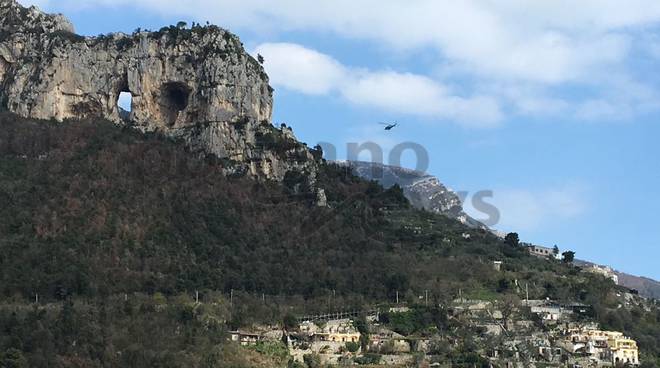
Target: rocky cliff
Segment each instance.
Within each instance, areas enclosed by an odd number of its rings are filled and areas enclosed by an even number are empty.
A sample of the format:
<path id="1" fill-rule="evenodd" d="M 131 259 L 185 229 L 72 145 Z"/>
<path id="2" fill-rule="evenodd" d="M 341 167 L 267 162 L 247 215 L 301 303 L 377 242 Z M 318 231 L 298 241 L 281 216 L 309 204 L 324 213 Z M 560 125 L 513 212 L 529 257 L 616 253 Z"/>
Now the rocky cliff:
<path id="1" fill-rule="evenodd" d="M 280 180 L 290 171 L 308 172 L 313 179 L 316 166 L 312 154 L 297 141 L 289 129 L 274 129 L 271 124 L 272 90 L 262 66 L 246 52 L 236 36 L 216 26 L 166 27 L 157 32 L 137 31 L 131 35 L 118 33 L 95 37 L 83 37 L 75 34 L 71 23 L 62 16 L 45 14 L 34 7 L 24 8 L 14 0 L 0 0 L 0 108 L 29 118 L 64 120 L 70 118 L 102 117 L 118 124 L 130 124 L 145 132 L 155 131 L 183 140 L 193 149 L 225 159 L 229 172 L 242 172 L 261 178 Z M 122 112 L 116 103 L 122 91 L 132 95 L 131 112 Z"/>
<path id="2" fill-rule="evenodd" d="M 352 161 L 340 163 L 350 166 L 356 175 L 369 180 L 375 180 L 385 187 L 388 188 L 396 184 L 402 188 L 406 197 L 413 206 L 444 215 L 458 220 L 469 227 L 483 229 L 488 229 L 488 227 L 469 216 L 463 210 L 461 200 L 457 194 L 443 185 L 436 177 L 420 172 L 399 167 L 369 162 Z"/>

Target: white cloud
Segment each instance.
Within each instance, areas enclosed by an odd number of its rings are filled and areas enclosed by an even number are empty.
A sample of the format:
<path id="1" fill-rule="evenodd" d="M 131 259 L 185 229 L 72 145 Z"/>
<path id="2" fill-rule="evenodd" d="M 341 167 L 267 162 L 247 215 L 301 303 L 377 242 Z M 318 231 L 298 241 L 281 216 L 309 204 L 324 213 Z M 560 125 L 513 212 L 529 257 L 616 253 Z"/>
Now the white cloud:
<path id="1" fill-rule="evenodd" d="M 329 56 L 296 44 L 286 43 L 271 43 L 258 46 L 253 53 L 263 55 L 266 59 L 265 66 L 273 84 L 297 91 L 309 94 L 325 94 L 337 88 L 347 77 L 347 72 L 341 64 Z"/>
<path id="2" fill-rule="evenodd" d="M 572 220 L 586 213 L 588 209 L 587 190 L 583 185 L 571 183 L 554 188 L 548 188 L 535 190 L 511 188 L 507 189 L 493 190 L 493 198 L 489 201 L 499 209 L 501 217 L 500 221 L 495 227 L 500 230 L 511 231 L 532 231 L 542 227 L 546 228 Z M 483 215 L 473 209 L 466 203 L 466 212 L 478 218 Z"/>
<path id="3" fill-rule="evenodd" d="M 607 80 L 608 89 L 599 96 L 589 98 L 579 102 L 575 107 L 575 114 L 578 119 L 586 121 L 629 121 L 637 115 L 660 110 L 660 95 L 657 91 L 642 83 L 631 79 L 619 76 L 613 76 Z"/>
<path id="4" fill-rule="evenodd" d="M 641 110 L 658 109 L 646 99 L 626 98 L 622 104 L 617 95 L 607 92 L 622 85 L 610 84 L 609 75 L 622 75 L 635 79 L 627 64 L 636 58 L 634 45 L 642 45 L 647 54 L 659 54 L 657 45 L 638 41 L 650 37 L 651 30 L 660 23 L 660 3 L 656 0 L 537 0 L 533 1 L 513 0 L 394 0 L 385 2 L 378 0 L 334 0 L 330 1 L 284 0 L 275 2 L 266 0 L 190 0 L 183 2 L 176 0 L 57 0 L 58 9 L 72 9 L 95 6 L 136 6 L 152 12 L 216 23 L 237 31 L 247 30 L 269 35 L 291 31 L 331 33 L 350 39 L 368 40 L 390 53 L 406 56 L 422 52 L 438 59 L 437 65 L 450 70 L 452 79 L 468 80 L 466 97 L 453 99 L 457 94 L 444 92 L 442 84 L 387 71 L 377 71 L 361 79 L 344 73 L 353 73 L 328 56 L 308 50 L 290 50 L 293 54 L 310 59 L 298 73 L 292 74 L 285 64 L 278 66 L 271 64 L 274 79 L 279 85 L 313 94 L 323 94 L 340 89 L 332 79 L 354 81 L 352 85 L 340 86 L 344 96 L 355 103 L 376 106 L 390 99 L 388 107 L 396 111 L 408 111 L 414 106 L 421 114 L 465 117 L 474 110 L 477 115 L 466 120 L 498 120 L 499 107 L 508 102 L 511 112 L 525 115 L 542 116 L 562 114 L 576 119 L 601 120 L 599 111 L 616 113 L 613 118 L 632 118 Z M 393 78 L 406 79 L 423 89 L 413 97 L 415 101 L 442 98 L 442 107 L 408 101 L 405 91 L 384 88 L 383 96 L 374 101 L 374 97 L 366 95 L 374 86 L 389 87 Z M 567 98 L 557 87 L 581 88 L 585 85 L 592 90 L 588 94 Z M 509 95 L 481 93 L 479 89 L 502 85 L 508 85 Z M 46 0 L 20 0 L 27 3 L 55 4 Z M 319 75 L 310 74 L 317 69 L 328 73 Z M 638 84 L 650 83 L 638 75 Z M 535 90 L 533 96 L 525 93 L 530 87 Z"/>
<path id="5" fill-rule="evenodd" d="M 357 104 L 362 104 L 390 110 L 397 112 L 452 119 L 471 125 L 488 125 L 496 123 L 502 118 L 499 107 L 495 101 L 487 97 L 464 98 L 452 94 L 447 87 L 429 78 L 415 74 L 386 71 L 386 72 L 365 73 L 348 84 L 343 91 L 343 95 L 349 100 Z"/>
<path id="6" fill-rule="evenodd" d="M 306 30 L 333 32 L 346 37 L 373 40 L 398 50 L 423 49 L 430 48 L 473 72 L 489 78 L 510 78 L 547 83 L 556 83 L 583 77 L 595 69 L 621 62 L 628 50 L 627 30 L 660 21 L 660 3 L 655 0 L 584 0 L 577 2 L 565 0 L 538 0 L 533 2 L 518 0 L 477 0 L 455 1 L 419 0 L 415 1 L 345 0 L 322 1 L 286 0 L 275 2 L 264 0 L 246 0 L 239 2 L 224 0 L 191 0 L 184 2 L 173 0 L 61 0 L 69 7 L 89 6 L 93 4 L 110 6 L 137 5 L 155 12 L 195 18 L 201 21 L 208 20 L 227 26 L 272 31 Z"/>
<path id="7" fill-rule="evenodd" d="M 435 118 L 456 120 L 464 124 L 483 126 L 495 124 L 502 118 L 497 102 L 489 97 L 478 96 L 466 98 L 455 95 L 447 86 L 425 76 L 391 71 L 372 71 L 361 68 L 354 68 L 345 66 L 329 56 L 296 44 L 284 43 L 268 43 L 260 45 L 255 49 L 254 54 L 261 54 L 265 59 L 264 65 L 274 85 L 308 94 L 324 94 L 335 92 L 353 104 L 371 107 L 393 112 Z"/>
<path id="8" fill-rule="evenodd" d="M 400 73 L 389 71 L 371 73 L 366 71 L 352 80 L 346 85 L 343 93 L 346 98 L 356 103 L 391 109 L 398 112 L 406 112 L 413 110 L 422 115 L 431 115 L 442 113 L 443 107 L 439 105 L 447 98 L 447 91 L 445 87 L 423 76 L 406 73 Z"/>

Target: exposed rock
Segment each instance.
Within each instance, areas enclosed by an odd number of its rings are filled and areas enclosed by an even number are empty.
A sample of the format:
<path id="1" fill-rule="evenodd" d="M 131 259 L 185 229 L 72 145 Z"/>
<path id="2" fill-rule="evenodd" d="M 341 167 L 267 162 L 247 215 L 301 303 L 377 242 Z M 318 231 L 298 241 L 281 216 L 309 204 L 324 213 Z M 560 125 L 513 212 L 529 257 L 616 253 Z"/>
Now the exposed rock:
<path id="1" fill-rule="evenodd" d="M 316 205 L 319 207 L 327 207 L 328 205 L 327 201 L 327 197 L 324 190 L 325 189 L 319 188 L 316 193 L 317 197 Z"/>
<path id="2" fill-rule="evenodd" d="M 453 218 L 470 227 L 488 230 L 487 226 L 467 215 L 463 210 L 461 200 L 457 194 L 443 185 L 436 177 L 420 172 L 399 167 L 369 162 L 352 161 L 339 163 L 351 166 L 356 175 L 369 180 L 375 180 L 387 188 L 397 184 L 403 189 L 404 194 L 414 207 L 421 208 Z"/>
<path id="3" fill-rule="evenodd" d="M 34 7 L 27 9 L 12 0 L 0 0 L 0 107 L 25 117 L 61 120 L 72 118 L 102 117 L 119 124 L 130 124 L 143 131 L 154 131 L 185 140 L 192 149 L 212 154 L 233 164 L 233 170 L 269 179 L 282 180 L 287 171 L 294 170 L 314 174 L 315 168 L 314 159 L 305 147 L 296 141 L 289 129 L 277 130 L 271 126 L 272 90 L 262 66 L 246 52 L 236 36 L 216 26 L 168 27 L 156 32 L 137 32 L 131 35 L 117 34 L 95 37 L 83 37 L 73 33 L 73 27 L 63 16 L 44 14 Z M 132 94 L 132 107 L 130 113 L 122 113 L 117 103 L 121 91 Z M 267 149 L 259 138 L 269 139 Z M 285 149 L 272 145 L 284 143 Z"/>

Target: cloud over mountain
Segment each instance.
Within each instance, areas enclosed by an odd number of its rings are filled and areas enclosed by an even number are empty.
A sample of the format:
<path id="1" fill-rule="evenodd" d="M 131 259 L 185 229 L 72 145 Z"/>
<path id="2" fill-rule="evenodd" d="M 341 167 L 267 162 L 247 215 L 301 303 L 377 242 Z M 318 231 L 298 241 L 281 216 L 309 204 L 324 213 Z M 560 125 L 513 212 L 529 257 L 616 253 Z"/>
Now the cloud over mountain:
<path id="1" fill-rule="evenodd" d="M 265 67 L 274 85 L 307 94 L 324 94 L 335 93 L 354 104 L 377 108 L 394 112 L 438 118 L 449 118 L 474 125 L 491 125 L 496 123 L 502 118 L 496 101 L 487 97 L 462 97 L 453 93 L 449 87 L 423 75 L 396 72 L 390 70 L 372 71 L 367 69 L 345 66 L 330 56 L 297 44 L 283 43 L 267 43 L 259 45 L 253 53 L 265 56 Z"/>
<path id="2" fill-rule="evenodd" d="M 313 32 L 317 34 L 334 34 L 349 40 L 366 40 L 394 54 L 412 57 L 421 53 L 436 61 L 436 69 L 414 74 L 407 70 L 368 70 L 361 76 L 359 66 L 344 66 L 331 56 L 290 44 L 265 44 L 269 51 L 289 51 L 294 53 L 287 61 L 299 67 L 295 76 L 271 55 L 269 67 L 281 86 L 304 93 L 319 94 L 337 92 L 352 103 L 407 113 L 414 109 L 415 114 L 474 122 L 478 125 L 490 125 L 509 116 L 540 117 L 555 115 L 581 121 L 633 119 L 638 115 L 660 110 L 657 83 L 648 79 L 642 69 L 629 66 L 640 59 L 657 58 L 658 43 L 652 32 L 660 23 L 660 3 L 652 0 L 636 0 L 625 2 L 614 0 L 587 0 L 578 2 L 543 0 L 531 2 L 516 0 L 492 1 L 388 1 L 365 0 L 358 2 L 344 0 L 312 2 L 302 0 L 264 1 L 192 0 L 185 2 L 170 0 L 62 0 L 57 3 L 58 8 L 80 9 L 99 6 L 136 7 L 152 13 L 211 21 L 233 29 L 245 29 L 271 37 L 292 32 Z M 47 0 L 22 0 L 49 8 L 55 4 Z M 448 78 L 461 84 L 462 94 L 455 93 Z M 398 90 L 407 85 L 419 89 L 410 94 Z M 382 96 L 374 97 L 371 92 L 381 87 Z M 309 75 L 320 70 L 329 74 Z M 284 77 L 295 77 L 284 83 Z"/>

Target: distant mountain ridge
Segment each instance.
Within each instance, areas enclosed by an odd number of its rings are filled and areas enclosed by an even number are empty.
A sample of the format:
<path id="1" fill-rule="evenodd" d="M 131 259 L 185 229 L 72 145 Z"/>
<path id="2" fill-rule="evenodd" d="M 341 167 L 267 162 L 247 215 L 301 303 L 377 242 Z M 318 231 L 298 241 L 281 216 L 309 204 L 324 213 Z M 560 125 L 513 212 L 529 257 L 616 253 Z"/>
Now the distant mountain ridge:
<path id="1" fill-rule="evenodd" d="M 466 214 L 463 209 L 461 200 L 457 193 L 443 185 L 437 177 L 418 171 L 400 167 L 371 162 L 357 161 L 339 161 L 338 163 L 350 166 L 356 175 L 368 180 L 377 180 L 384 188 L 389 188 L 396 184 L 402 188 L 405 195 L 413 206 L 453 218 L 472 228 L 490 230 L 487 226 Z"/>
<path id="2" fill-rule="evenodd" d="M 654 298 L 656 299 L 660 299 L 660 282 L 657 281 L 650 278 L 640 276 L 636 276 L 620 272 L 615 270 L 615 274 L 618 276 L 619 284 L 638 291 L 641 296 Z"/>
<path id="3" fill-rule="evenodd" d="M 618 284 L 638 291 L 639 295 L 650 298 L 660 299 L 660 282 L 650 278 L 641 276 L 637 276 L 618 271 L 613 268 L 613 272 L 618 278 Z M 574 263 L 581 267 L 604 266 L 592 262 L 581 260 L 576 260 Z"/>
<path id="4" fill-rule="evenodd" d="M 438 178 L 429 174 L 410 169 L 378 163 L 359 161 L 339 161 L 338 163 L 350 166 L 356 175 L 369 180 L 377 180 L 385 189 L 397 184 L 403 189 L 404 194 L 413 206 L 453 218 L 470 227 L 490 230 L 501 236 L 496 230 L 490 229 L 482 223 L 466 214 L 463 209 L 461 200 L 458 194 L 440 182 Z M 660 282 L 646 277 L 636 276 L 614 270 L 620 285 L 637 290 L 641 296 L 660 299 Z M 576 260 L 576 264 L 585 267 L 597 264 L 592 262 Z"/>

